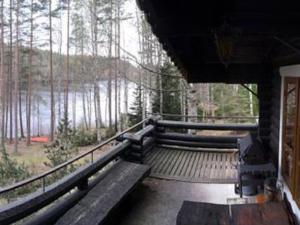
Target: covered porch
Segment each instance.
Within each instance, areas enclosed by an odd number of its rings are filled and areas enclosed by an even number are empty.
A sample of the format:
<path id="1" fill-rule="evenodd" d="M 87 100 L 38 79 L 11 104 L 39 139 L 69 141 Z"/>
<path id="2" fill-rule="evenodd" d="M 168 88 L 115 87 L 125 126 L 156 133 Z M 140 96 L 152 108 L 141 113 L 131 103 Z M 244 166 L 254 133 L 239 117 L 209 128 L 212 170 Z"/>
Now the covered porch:
<path id="1" fill-rule="evenodd" d="M 13 186 L 0 190 L 2 195 L 37 181 L 43 184 L 37 192 L 27 198 L 0 210 L 0 222 L 7 224 L 20 220 L 43 208 L 57 199 L 63 200 L 41 212 L 34 218 L 27 218 L 26 224 L 76 224 L 169 225 L 180 224 L 178 219 L 185 201 L 200 203 L 193 208 L 201 211 L 187 210 L 186 218 L 193 217 L 196 221 L 208 211 L 201 203 L 221 205 L 231 210 L 231 204 L 240 209 L 253 208 L 253 211 L 242 211 L 240 215 L 237 225 L 256 224 L 296 224 L 300 217 L 299 205 L 300 193 L 300 130 L 299 125 L 300 109 L 300 70 L 299 66 L 288 67 L 300 62 L 300 50 L 298 46 L 300 38 L 300 3 L 289 1 L 255 1 L 251 0 L 222 2 L 216 1 L 204 2 L 200 8 L 197 1 L 145 0 L 137 0 L 138 4 L 145 14 L 155 34 L 174 63 L 180 70 L 189 83 L 199 83 L 256 84 L 258 88 L 255 94 L 259 101 L 259 115 L 257 123 L 247 124 L 209 124 L 185 121 L 176 121 L 164 120 L 160 117 L 148 118 L 106 141 L 96 148 L 75 158 L 40 176 Z M 276 202 L 273 211 L 265 213 L 268 208 L 267 203 L 254 197 L 246 197 L 241 194 L 241 177 L 239 140 L 250 134 L 258 139 L 274 168 L 266 177 L 276 177 L 283 185 L 283 191 L 287 197 L 285 201 Z M 45 185 L 45 180 L 56 172 L 84 159 L 88 163 L 63 179 L 49 186 Z M 202 136 L 189 131 L 193 130 L 226 131 L 234 131 L 236 135 L 222 136 L 214 135 Z M 93 153 L 109 143 L 113 143 L 108 153 L 96 159 Z M 255 184 L 252 178 L 247 184 L 260 188 L 259 193 L 263 193 L 265 187 Z M 218 220 L 208 219 L 205 224 L 218 224 L 222 218 L 213 217 Z M 216 213 L 219 206 L 212 207 L 212 213 Z M 259 172 L 270 172 L 264 166 Z M 227 217 L 233 218 L 229 211 Z M 264 183 L 264 178 L 260 178 L 260 182 Z"/>
<path id="2" fill-rule="evenodd" d="M 154 32 L 178 68 L 179 68 L 189 83 L 230 83 L 241 84 L 254 83 L 258 85 L 257 95 L 259 102 L 258 136 L 262 141 L 278 171 L 278 180 L 283 183 L 284 191 L 299 221 L 299 179 L 299 129 L 298 125 L 299 117 L 299 74 L 300 50 L 299 45 L 300 35 L 298 27 L 300 23 L 300 4 L 293 1 L 234 1 L 224 2 L 212 1 L 203 3 L 200 8 L 194 1 L 179 1 L 175 3 L 171 1 L 143 0 L 137 1 L 144 12 Z"/>

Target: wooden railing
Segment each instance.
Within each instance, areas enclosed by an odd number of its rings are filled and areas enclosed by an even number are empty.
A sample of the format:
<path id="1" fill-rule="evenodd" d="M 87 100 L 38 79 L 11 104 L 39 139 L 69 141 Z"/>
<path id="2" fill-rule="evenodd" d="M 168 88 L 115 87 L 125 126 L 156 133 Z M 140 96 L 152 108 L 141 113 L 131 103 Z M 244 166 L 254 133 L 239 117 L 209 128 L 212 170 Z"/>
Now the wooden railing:
<path id="1" fill-rule="evenodd" d="M 0 207 L 0 224 L 9 224 L 17 221 L 31 214 L 49 204 L 55 200 L 61 197 L 76 187 L 80 190 L 84 190 L 89 188 L 89 178 L 102 169 L 111 162 L 122 155 L 131 145 L 131 140 L 126 140 L 114 146 L 108 151 L 104 153 L 98 158 L 94 159 L 95 152 L 99 150 L 106 145 L 116 140 L 121 136 L 139 127 L 148 122 L 151 118 L 147 118 L 122 132 L 117 134 L 103 142 L 94 148 L 86 152 L 81 154 L 70 160 L 46 172 L 31 178 L 0 189 L 0 197 L 21 188 L 32 185 L 36 182 L 41 182 L 42 187 L 38 189 L 32 189 L 33 193 L 28 194 L 25 198 L 21 198 L 2 207 Z M 63 177 L 51 185 L 47 185 L 47 178 L 59 171 L 64 169 L 73 164 L 82 160 L 89 155 L 90 158 L 90 163 L 79 168 L 73 172 Z"/>
<path id="2" fill-rule="evenodd" d="M 91 156 L 91 161 L 93 164 L 94 158 L 94 152 L 99 150 L 106 145 L 115 140 L 119 137 L 133 130 L 143 124 L 149 120 L 149 118 L 148 118 L 121 132 L 106 140 L 97 146 L 90 150 L 75 157 L 56 167 L 55 167 L 50 170 L 46 172 L 26 180 L 17 183 L 10 186 L 4 188 L 0 188 L 0 195 L 14 190 L 23 187 L 39 180 L 43 180 L 43 184 L 46 184 L 45 179 L 50 175 L 80 160 L 89 155 Z M 43 186 L 43 190 L 45 190 L 45 186 Z"/>
<path id="3" fill-rule="evenodd" d="M 187 122 L 167 120 L 158 120 L 156 123 L 157 130 L 156 135 L 156 143 L 162 145 L 175 146 L 179 146 L 197 148 L 203 148 L 226 149 L 237 149 L 237 141 L 240 136 L 238 135 L 221 135 L 216 132 L 219 131 L 223 131 L 246 132 L 257 133 L 258 128 L 258 124 L 211 124 L 203 123 Z M 188 133 L 186 130 L 215 131 L 216 131 L 214 135 L 192 134 L 193 132 Z M 177 131 L 181 129 L 184 130 L 183 132 Z"/>
<path id="4" fill-rule="evenodd" d="M 148 116 L 161 116 L 161 119 L 173 120 L 177 121 L 192 122 L 211 123 L 214 123 L 220 121 L 225 122 L 223 121 L 228 122 L 230 121 L 234 123 L 246 123 L 246 122 L 254 124 L 258 122 L 258 116 L 195 116 L 189 115 L 173 114 L 169 114 L 165 113 L 163 114 L 146 112 Z"/>
<path id="5" fill-rule="evenodd" d="M 257 124 L 212 124 L 176 121 L 162 120 L 157 116 L 145 119 L 137 124 L 117 134 L 103 142 L 94 148 L 46 172 L 31 178 L 0 189 L 0 197 L 9 193 L 37 182 L 41 182 L 41 187 L 32 191 L 27 197 L 0 208 L 0 224 L 7 224 L 15 222 L 33 213 L 56 200 L 77 187 L 79 191 L 78 196 L 82 196 L 84 192 L 91 188 L 89 178 L 91 177 L 110 163 L 121 156 L 126 159 L 127 156 L 142 161 L 145 154 L 153 148 L 155 144 L 163 145 L 214 148 L 236 148 L 237 136 L 231 136 L 227 137 L 221 136 L 209 136 L 193 135 L 186 132 L 182 133 L 176 132 L 176 129 L 190 130 L 189 129 L 226 131 L 228 130 L 257 132 Z M 85 157 L 89 157 L 90 161 L 87 165 L 81 167 L 50 185 L 47 185 L 47 180 L 52 175 L 84 159 Z M 108 151 L 96 158 L 94 153 L 113 141 L 120 142 Z M 140 128 L 144 127 L 141 131 L 135 132 L 136 128 Z M 175 132 L 170 132 L 169 129 L 175 129 Z M 147 126 L 142 125 L 147 124 Z"/>

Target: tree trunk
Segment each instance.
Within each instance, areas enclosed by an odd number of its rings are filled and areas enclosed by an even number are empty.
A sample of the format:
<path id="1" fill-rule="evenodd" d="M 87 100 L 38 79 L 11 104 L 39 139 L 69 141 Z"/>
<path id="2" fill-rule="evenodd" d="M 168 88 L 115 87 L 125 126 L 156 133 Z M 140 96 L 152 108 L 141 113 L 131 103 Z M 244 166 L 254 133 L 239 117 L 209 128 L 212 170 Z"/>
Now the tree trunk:
<path id="1" fill-rule="evenodd" d="M 29 70 L 28 79 L 27 96 L 26 100 L 27 104 L 26 106 L 27 114 L 26 112 L 27 122 L 27 131 L 26 144 L 28 147 L 31 143 L 31 110 L 32 92 L 32 72 L 33 54 L 33 0 L 31 0 L 31 9 L 30 28 L 30 42 L 29 61 Z"/>
<path id="2" fill-rule="evenodd" d="M 65 131 L 67 131 L 68 119 L 68 107 L 69 101 L 68 103 L 69 91 L 69 60 L 70 42 L 70 1 L 72 0 L 67 0 L 67 48 L 66 65 L 65 78 L 64 103 L 64 125 Z"/>
<path id="3" fill-rule="evenodd" d="M 100 94 L 99 85 L 97 81 L 94 85 L 94 93 L 95 109 L 96 126 L 97 134 L 97 140 L 100 144 L 101 140 L 101 120 L 100 101 Z"/>
<path id="4" fill-rule="evenodd" d="M 73 129 L 76 129 L 76 100 L 77 90 L 75 89 L 73 94 L 72 95 L 72 116 L 73 118 L 72 117 L 73 123 Z"/>
<path id="5" fill-rule="evenodd" d="M 114 109 L 115 111 L 114 112 L 115 116 L 114 114 L 114 122 L 115 132 L 118 132 L 118 79 L 117 68 L 117 64 L 115 61 L 115 68 L 114 73 L 115 71 L 114 87 L 115 91 L 114 89 L 114 102 L 115 100 Z"/>
<path id="6" fill-rule="evenodd" d="M 87 103 L 88 119 L 88 125 L 90 130 L 91 128 L 91 124 L 92 122 L 91 123 L 92 116 L 91 118 L 92 114 L 91 116 L 92 112 L 92 98 L 91 94 L 92 96 L 91 92 L 92 92 L 89 88 L 87 95 Z"/>
<path id="7" fill-rule="evenodd" d="M 4 134 L 5 140 L 6 140 L 8 136 L 7 137 L 8 133 L 7 135 L 8 130 L 8 126 L 9 112 L 9 100 L 7 92 L 6 91 L 6 103 L 5 118 L 5 123 Z M 6 79 L 7 83 L 8 85 L 8 79 Z M 6 90 L 7 91 L 7 87 Z"/>
<path id="8" fill-rule="evenodd" d="M 128 88 L 127 75 L 127 71 L 124 71 L 124 104 L 125 112 L 124 121 L 123 125 L 122 130 L 126 128 L 128 125 Z"/>
<path id="9" fill-rule="evenodd" d="M 0 150 L 3 149 L 4 149 L 5 141 L 5 108 L 6 110 L 5 103 L 6 98 L 5 95 L 6 91 L 5 90 L 5 83 L 4 64 L 4 1 L 2 1 L 1 4 L 1 38 L 0 55 L 1 59 L 0 66 L 1 66 L 0 71 L 0 94 L 1 100 L 0 98 L 1 105 L 1 109 L 0 107 L 1 113 L 0 123 L 1 125 L 0 127 L 1 131 Z"/>
<path id="10" fill-rule="evenodd" d="M 19 88 L 19 113 L 20 129 L 20 135 L 22 139 L 25 138 L 23 126 L 23 122 L 22 111 L 22 98 L 21 91 Z"/>
<path id="11" fill-rule="evenodd" d="M 58 90 L 58 121 L 61 121 L 63 115 L 62 114 L 62 100 L 61 96 L 62 90 L 62 86 L 64 85 L 62 81 L 63 81 L 62 76 L 59 76 L 58 78 L 58 82 L 57 86 Z M 63 58 L 62 55 L 62 44 L 63 46 L 62 39 L 62 31 L 63 27 L 62 22 L 62 11 L 61 9 L 60 16 L 60 27 L 59 31 L 60 36 L 59 43 L 59 58 Z M 60 60 L 59 66 L 62 68 L 63 66 L 63 60 Z M 59 71 L 61 71 L 60 69 Z"/>
<path id="12" fill-rule="evenodd" d="M 82 93 L 82 101 L 83 113 L 84 121 L 86 129 L 88 129 L 87 117 L 86 108 L 85 94 L 85 90 L 83 88 Z"/>
<path id="13" fill-rule="evenodd" d="M 109 126 L 111 129 L 112 123 L 112 86 L 112 77 L 111 79 L 112 73 L 111 65 L 112 55 L 112 45 L 113 39 L 112 41 L 113 35 L 113 2 L 114 1 L 110 0 L 110 4 L 111 8 L 110 13 L 110 22 L 109 39 L 109 71 L 108 84 L 108 88 L 107 92 L 108 96 L 108 112 Z"/>
<path id="14" fill-rule="evenodd" d="M 50 46 L 49 57 L 49 72 L 50 90 L 50 112 L 51 110 L 50 117 L 50 141 L 53 142 L 54 140 L 55 119 L 55 108 L 54 97 L 53 70 L 53 66 L 52 39 L 52 14 L 51 16 L 52 10 L 52 0 L 49 0 L 49 42 Z"/>
<path id="15" fill-rule="evenodd" d="M 181 98 L 181 113 L 183 117 L 182 116 L 182 121 L 185 121 L 185 89 L 184 85 L 183 80 L 181 80 L 180 84 L 181 96 L 180 94 Z M 161 113 L 162 115 L 162 112 Z"/>
<path id="16" fill-rule="evenodd" d="M 17 0 L 16 3 L 16 37 L 15 56 L 15 62 L 14 81 L 14 97 L 13 95 L 14 101 L 14 152 L 17 153 L 18 151 L 18 102 L 19 82 L 19 10 L 20 4 L 19 0 Z"/>
<path id="17" fill-rule="evenodd" d="M 40 136 L 40 104 L 38 99 L 37 102 L 37 136 Z"/>
<path id="18" fill-rule="evenodd" d="M 249 95 L 249 99 L 250 113 L 251 116 L 254 116 L 254 112 L 253 101 L 253 94 L 249 91 L 248 90 Z M 252 88 L 252 84 L 250 84 L 249 87 L 252 91 L 253 89 Z"/>
<path id="19" fill-rule="evenodd" d="M 9 141 L 11 145 L 13 142 L 13 88 L 13 75 L 14 77 L 13 68 L 13 27 L 12 29 L 13 23 L 12 25 L 13 17 L 13 0 L 10 0 L 10 27 L 10 47 L 9 51 L 10 53 L 9 72 L 9 82 L 8 80 L 9 86 L 9 113 L 10 111 L 9 120 Z"/>

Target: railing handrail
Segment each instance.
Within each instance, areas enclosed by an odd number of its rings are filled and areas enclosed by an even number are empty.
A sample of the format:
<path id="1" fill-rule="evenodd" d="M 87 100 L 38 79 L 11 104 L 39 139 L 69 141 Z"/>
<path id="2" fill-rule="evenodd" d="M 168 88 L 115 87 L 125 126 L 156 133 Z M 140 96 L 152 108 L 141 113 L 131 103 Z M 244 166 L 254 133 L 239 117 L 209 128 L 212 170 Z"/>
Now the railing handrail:
<path id="1" fill-rule="evenodd" d="M 241 130 L 239 131 L 246 130 L 255 130 L 258 128 L 258 124 L 212 124 L 193 122 L 178 121 L 168 120 L 158 120 L 156 123 L 157 126 L 173 128 L 195 129 L 198 130 Z"/>
<path id="2" fill-rule="evenodd" d="M 174 114 L 170 114 L 162 113 L 164 114 L 157 113 L 153 113 L 147 112 L 148 115 L 158 115 L 162 116 L 177 117 L 188 118 L 192 118 L 209 119 L 257 119 L 260 117 L 256 116 L 196 116 L 190 115 Z"/>
<path id="3" fill-rule="evenodd" d="M 122 135 L 136 128 L 144 123 L 149 120 L 149 118 L 145 118 L 147 119 L 144 119 L 140 122 L 123 131 L 116 134 L 98 145 L 90 150 L 75 157 L 43 173 L 27 179 L 16 183 L 12 185 L 2 188 L 0 188 L 0 195 L 14 190 L 30 184 L 36 181 L 43 179 L 48 176 L 65 167 L 66 167 L 90 154 L 94 153 L 94 152 L 111 142 L 115 140 Z"/>

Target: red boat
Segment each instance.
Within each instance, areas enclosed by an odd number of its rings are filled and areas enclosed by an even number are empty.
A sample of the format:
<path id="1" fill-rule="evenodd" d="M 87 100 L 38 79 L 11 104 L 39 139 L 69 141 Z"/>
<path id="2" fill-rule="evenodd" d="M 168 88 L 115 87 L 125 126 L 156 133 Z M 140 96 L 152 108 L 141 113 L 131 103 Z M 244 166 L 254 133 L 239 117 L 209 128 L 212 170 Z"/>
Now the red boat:
<path id="1" fill-rule="evenodd" d="M 31 137 L 31 142 L 46 143 L 50 142 L 49 141 L 49 138 L 46 136 L 42 136 L 38 137 Z"/>

